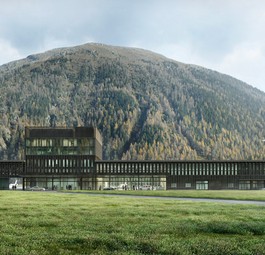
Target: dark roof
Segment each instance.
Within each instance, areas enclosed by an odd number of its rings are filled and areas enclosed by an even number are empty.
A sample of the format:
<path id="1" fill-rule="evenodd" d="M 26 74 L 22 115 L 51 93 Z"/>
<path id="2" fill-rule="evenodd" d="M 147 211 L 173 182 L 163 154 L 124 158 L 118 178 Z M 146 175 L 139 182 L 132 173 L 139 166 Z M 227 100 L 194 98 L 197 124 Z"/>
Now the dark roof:
<path id="1" fill-rule="evenodd" d="M 25 137 L 28 138 L 68 138 L 89 137 L 96 137 L 101 136 L 97 129 L 93 127 L 77 127 L 73 128 L 59 127 L 26 127 L 25 130 Z"/>

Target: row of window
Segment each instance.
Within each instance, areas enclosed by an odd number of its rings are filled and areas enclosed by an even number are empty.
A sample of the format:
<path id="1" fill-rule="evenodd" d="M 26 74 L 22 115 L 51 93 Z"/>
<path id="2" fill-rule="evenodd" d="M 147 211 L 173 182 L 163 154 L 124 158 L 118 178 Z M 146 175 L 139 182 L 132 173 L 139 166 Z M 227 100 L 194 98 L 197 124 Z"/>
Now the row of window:
<path id="1" fill-rule="evenodd" d="M 163 174 L 161 173 L 166 173 L 166 168 L 164 168 L 164 164 L 154 163 L 127 163 L 129 162 L 123 163 L 109 163 L 111 162 L 105 163 L 97 162 L 97 173 L 108 173 L 127 174 L 142 173 L 150 173 L 150 174 L 154 173 L 158 173 Z"/>
<path id="2" fill-rule="evenodd" d="M 265 163 L 258 163 L 246 162 L 248 163 L 244 162 L 242 164 L 241 162 L 239 166 L 240 174 L 243 175 L 264 175 L 265 171 Z"/>
<path id="3" fill-rule="evenodd" d="M 172 163 L 169 167 L 170 175 L 181 175 L 192 176 L 197 175 L 195 176 L 202 175 L 237 175 L 238 171 L 238 166 L 237 164 L 225 163 L 186 163 L 176 164 Z"/>
<path id="4" fill-rule="evenodd" d="M 259 176 L 265 176 L 265 162 L 188 162 L 128 162 L 123 161 L 117 162 L 102 161 L 97 161 L 95 166 L 97 174 L 127 174 L 131 175 L 136 174 L 155 174 L 177 176 L 244 176 L 249 175 L 258 177 Z M 56 159 L 45 157 L 40 158 L 32 156 L 28 156 L 26 162 L 26 168 L 32 171 L 33 167 L 37 169 L 41 168 L 45 169 L 56 168 L 73 168 L 80 169 L 94 167 L 93 161 L 86 158 L 82 158 L 73 156 L 67 156 Z M 24 163 L 18 164 L 0 164 L 0 175 L 9 175 L 23 172 L 24 167 Z"/>
<path id="5" fill-rule="evenodd" d="M 190 189 L 194 188 L 193 185 L 195 185 L 195 189 L 200 190 L 204 190 L 209 188 L 209 182 L 208 180 L 206 181 L 196 181 L 195 184 L 189 183 L 191 182 L 186 182 L 184 185 L 184 186 L 186 189 Z M 227 185 L 227 187 L 224 186 L 223 188 L 233 189 L 235 188 L 235 184 L 231 182 L 228 182 Z M 177 189 L 178 187 L 177 183 L 171 183 L 171 188 L 173 189 Z M 179 188 L 182 188 L 182 184 L 181 187 Z"/>
<path id="6" fill-rule="evenodd" d="M 158 162 L 138 162 L 140 163 L 132 162 L 97 162 L 97 172 L 100 173 L 131 174 L 148 174 L 157 173 L 162 174 L 182 176 L 196 176 L 207 175 L 214 176 L 219 175 L 232 176 L 249 173 L 248 174 L 265 175 L 265 164 L 263 163 L 221 162 L 164 162 L 166 163 Z"/>
<path id="7" fill-rule="evenodd" d="M 105 176 L 98 178 L 97 177 L 97 182 L 99 189 L 103 188 L 111 188 L 119 190 L 149 190 L 166 189 L 166 178 L 156 176 L 152 177 L 148 176 L 128 176 L 124 175 L 124 176 L 117 177 L 113 176 Z"/>
<path id="8" fill-rule="evenodd" d="M 26 147 L 65 147 L 90 146 L 94 146 L 94 139 L 92 138 L 75 139 L 71 138 L 62 138 L 58 139 L 26 139 Z"/>
<path id="9" fill-rule="evenodd" d="M 81 178 L 45 178 L 41 177 L 39 178 L 25 178 L 25 185 L 26 189 L 33 186 L 37 186 L 42 187 L 49 190 L 71 190 L 82 189 L 80 188 L 89 190 L 90 189 L 95 188 L 95 180 L 91 178 L 82 178 L 82 180 L 79 179 Z"/>
<path id="10" fill-rule="evenodd" d="M 263 189 L 265 184 L 263 180 L 262 181 L 252 180 L 254 181 L 246 180 L 241 180 L 243 181 L 239 181 L 239 189 L 245 190 L 256 189 Z"/>
<path id="11" fill-rule="evenodd" d="M 196 181 L 195 186 L 196 189 L 199 190 L 208 190 L 209 182 L 207 181 Z M 185 183 L 185 188 L 189 189 L 192 188 L 192 183 Z M 178 187 L 177 188 L 177 183 L 171 183 L 171 189 L 177 189 Z"/>
<path id="12" fill-rule="evenodd" d="M 92 173 L 92 171 L 89 167 L 88 169 L 84 168 L 83 169 L 79 168 L 44 168 L 28 168 L 27 170 L 27 174 L 62 174 L 88 174 Z"/>
<path id="13" fill-rule="evenodd" d="M 28 159 L 26 164 L 27 172 L 34 173 L 86 173 L 90 173 L 94 165 L 94 161 L 89 159 L 64 159 L 66 158 L 58 159 L 52 159 L 46 158 L 42 159 L 34 158 L 30 158 L 32 159 Z"/>
<path id="14" fill-rule="evenodd" d="M 32 147 L 30 148 L 26 148 L 26 155 L 94 155 L 95 153 L 94 147 L 83 147 L 76 149 L 78 148 L 68 147 Z"/>

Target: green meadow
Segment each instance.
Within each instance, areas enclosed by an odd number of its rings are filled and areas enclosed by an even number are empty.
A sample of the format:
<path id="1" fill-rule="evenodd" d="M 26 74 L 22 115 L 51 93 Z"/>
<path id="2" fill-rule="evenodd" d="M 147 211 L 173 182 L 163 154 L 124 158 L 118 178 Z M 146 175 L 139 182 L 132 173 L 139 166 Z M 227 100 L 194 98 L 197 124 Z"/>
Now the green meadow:
<path id="1" fill-rule="evenodd" d="M 124 191 L 126 190 L 114 190 L 88 191 L 82 190 L 84 191 L 70 191 L 72 192 L 98 193 L 99 194 L 117 194 L 147 196 L 152 196 L 171 197 L 202 198 L 217 199 L 221 199 L 244 200 L 248 200 L 265 201 L 265 190 L 160 190 L 162 191 L 156 190 L 144 191 L 140 190 L 134 191 L 130 190 Z"/>
<path id="2" fill-rule="evenodd" d="M 44 255 L 52 254 L 56 255 L 79 254 L 141 254 L 190 255 L 203 254 L 260 255 L 265 254 L 265 207 L 261 206 L 239 205 L 216 203 L 198 202 L 128 197 L 106 196 L 95 196 L 87 194 L 76 194 L 45 192 L 0 191 L 0 255 Z"/>

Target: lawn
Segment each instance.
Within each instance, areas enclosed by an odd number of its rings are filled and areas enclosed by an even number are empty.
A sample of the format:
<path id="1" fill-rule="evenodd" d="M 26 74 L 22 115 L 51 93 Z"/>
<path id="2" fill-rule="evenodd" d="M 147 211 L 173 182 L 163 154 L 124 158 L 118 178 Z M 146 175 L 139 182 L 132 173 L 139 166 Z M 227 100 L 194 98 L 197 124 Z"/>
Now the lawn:
<path id="1" fill-rule="evenodd" d="M 260 255 L 265 254 L 265 207 L 261 206 L 237 205 L 156 199 L 142 199 L 130 197 L 116 197 L 92 196 L 85 194 L 73 194 L 45 192 L 0 191 L 0 255 L 7 255 L 41 255 L 52 254 L 56 255 L 79 254 L 149 254 L 182 255 L 203 254 Z"/>
<path id="2" fill-rule="evenodd" d="M 143 191 L 139 190 L 135 191 L 130 190 L 126 191 L 122 190 L 114 190 L 88 191 L 82 190 L 84 191 L 70 191 L 73 192 L 87 192 L 103 194 L 123 194 L 128 195 L 151 196 L 158 196 L 169 197 L 204 198 L 223 199 L 244 200 L 248 200 L 265 201 L 265 190 L 167 190 Z"/>

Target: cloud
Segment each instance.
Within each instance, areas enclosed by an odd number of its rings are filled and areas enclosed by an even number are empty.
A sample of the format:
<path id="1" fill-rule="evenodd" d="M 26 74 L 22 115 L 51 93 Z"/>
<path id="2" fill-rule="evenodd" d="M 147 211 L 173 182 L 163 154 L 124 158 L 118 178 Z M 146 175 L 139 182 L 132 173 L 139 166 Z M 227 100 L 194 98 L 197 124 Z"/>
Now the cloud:
<path id="1" fill-rule="evenodd" d="M 10 0 L 1 2 L 0 44 L 2 45 L 0 64 L 22 57 L 54 48 L 72 46 L 90 42 L 96 42 L 120 46 L 131 46 L 154 51 L 181 62 L 195 64 L 227 73 L 253 85 L 264 84 L 265 76 L 262 69 L 265 62 L 263 46 L 265 41 L 264 29 L 265 25 L 265 2 L 258 0 L 225 0 L 221 1 L 205 0 L 115 0 L 25 0 Z"/>
<path id="2" fill-rule="evenodd" d="M 259 43 L 250 42 L 252 43 L 243 43 L 239 45 L 236 45 L 232 51 L 227 53 L 224 57 L 217 69 L 225 73 L 233 75 L 236 77 L 241 79 L 253 86 L 259 87 L 264 90 L 264 84 L 265 86 L 264 78 L 263 74 L 265 69 L 265 61 L 264 63 L 265 55 L 265 49 L 264 45 L 260 45 Z M 254 85 L 253 81 L 256 81 Z"/>
<path id="3" fill-rule="evenodd" d="M 0 39 L 0 52 L 1 60 L 0 60 L 2 63 L 6 63 L 10 61 L 11 60 L 17 60 L 23 57 L 21 55 L 19 52 L 16 48 L 12 47 L 12 45 L 8 42 L 4 40 Z"/>

